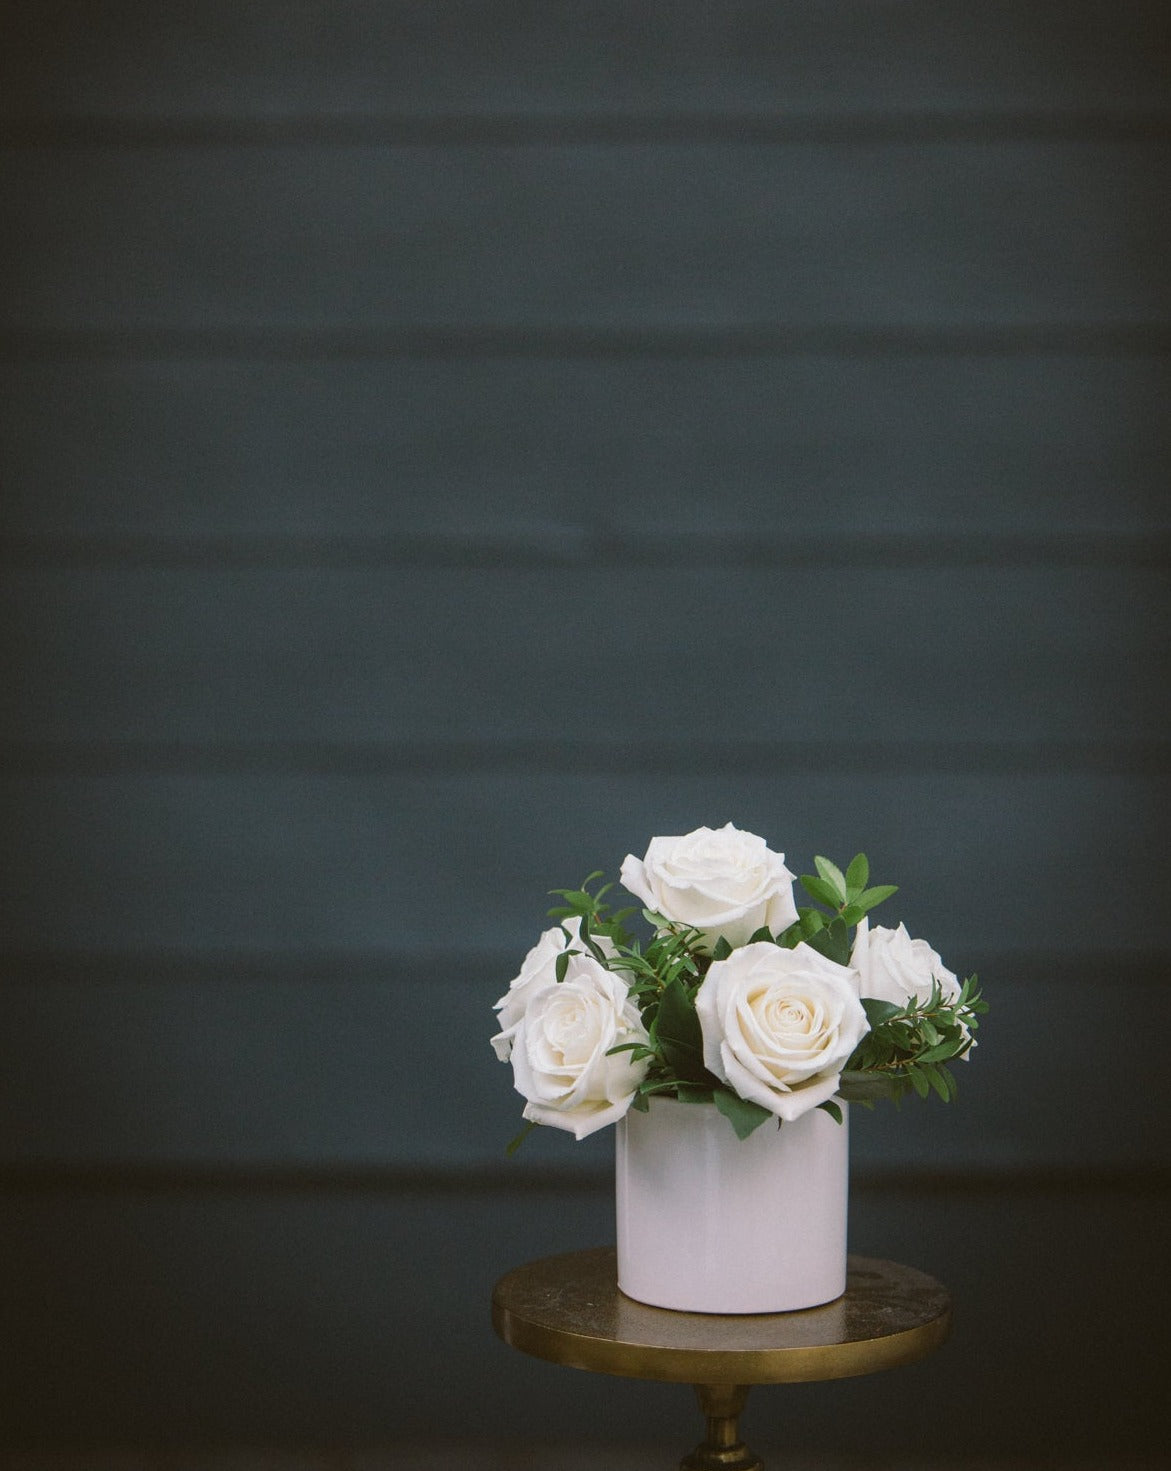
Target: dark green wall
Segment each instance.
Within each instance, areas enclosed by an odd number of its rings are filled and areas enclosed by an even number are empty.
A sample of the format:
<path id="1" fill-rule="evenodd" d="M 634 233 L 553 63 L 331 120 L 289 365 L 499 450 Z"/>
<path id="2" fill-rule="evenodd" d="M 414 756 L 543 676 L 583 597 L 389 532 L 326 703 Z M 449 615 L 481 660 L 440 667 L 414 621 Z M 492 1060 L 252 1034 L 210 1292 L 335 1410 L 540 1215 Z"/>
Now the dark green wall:
<path id="1" fill-rule="evenodd" d="M 543 923 L 547 889 L 641 851 L 650 835 L 729 821 L 763 834 L 796 865 L 865 848 L 911 929 L 986 983 L 993 1010 L 956 1105 L 856 1117 L 852 1245 L 932 1270 L 956 1292 L 957 1332 L 945 1354 L 896 1376 L 754 1399 L 754 1441 L 914 1452 L 1150 1454 L 1161 1444 L 1171 1130 L 1162 1074 L 1167 1046 L 1168 395 L 1168 13 L 1160 0 L 987 3 L 391 3 L 99 3 L 4 7 L 0 58 L 0 587 L 4 700 L 0 715 L 0 1441 L 383 1440 L 396 1436 L 677 1435 L 681 1398 L 525 1361 L 492 1338 L 486 1304 L 494 1277 L 528 1257 L 610 1239 L 609 1139 L 536 1138 L 505 1163 L 521 1106 L 488 1046 L 492 1006 Z M 964 1399 L 962 1439 L 923 1406 Z"/>

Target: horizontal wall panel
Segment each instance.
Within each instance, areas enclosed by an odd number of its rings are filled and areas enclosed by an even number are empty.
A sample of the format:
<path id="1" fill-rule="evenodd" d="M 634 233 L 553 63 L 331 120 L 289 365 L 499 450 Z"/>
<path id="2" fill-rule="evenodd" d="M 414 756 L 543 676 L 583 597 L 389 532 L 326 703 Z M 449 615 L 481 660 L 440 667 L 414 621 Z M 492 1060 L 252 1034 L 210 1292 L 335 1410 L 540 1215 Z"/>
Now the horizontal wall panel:
<path id="1" fill-rule="evenodd" d="M 1146 323 L 1167 311 L 1166 242 L 1157 212 L 1171 144 L 1004 144 L 499 147 L 218 148 L 9 150 L 3 165 L 4 299 L 0 330 L 270 327 L 700 327 L 747 324 L 921 328 Z"/>
<path id="2" fill-rule="evenodd" d="M 555 886 L 571 886 L 599 867 L 615 876 L 626 852 L 643 852 L 650 836 L 732 821 L 763 836 L 803 872 L 816 852 L 844 860 L 861 848 L 869 853 L 875 880 L 901 883 L 898 912 L 913 934 L 926 934 L 956 969 L 994 933 L 997 948 L 1140 952 L 1171 950 L 1167 910 L 1149 899 L 1170 879 L 1165 832 L 1166 780 L 1072 771 L 977 776 L 950 771 L 890 773 L 804 765 L 767 774 L 719 770 L 703 776 L 600 775 L 583 772 L 417 776 L 279 774 L 244 777 L 175 774 L 5 778 L 0 784 L 6 847 L 0 878 L 0 924 L 10 950 L 272 951 L 287 955 L 339 950 L 389 955 L 453 943 L 511 950 L 532 942 Z"/>
<path id="3" fill-rule="evenodd" d="M 8 539 L 124 537 L 137 546 L 204 538 L 224 555 L 251 539 L 369 537 L 409 543 L 410 535 L 539 539 L 570 554 L 594 530 L 633 539 L 736 534 L 762 539 L 800 535 L 832 547 L 848 534 L 1112 536 L 1168 529 L 1171 363 L 1159 357 L 813 355 L 744 358 L 510 359 L 276 362 L 90 361 L 0 363 L 6 429 L 0 441 Z"/>
<path id="4" fill-rule="evenodd" d="M 625 112 L 848 109 L 860 112 L 927 109 L 1096 109 L 1165 106 L 1163 11 L 1156 0 L 994 2 L 943 10 L 925 0 L 843 0 L 776 5 L 748 0 L 713 7 L 695 0 L 665 6 L 612 1 L 584 6 L 569 0 L 415 3 L 369 0 L 291 5 L 275 0 L 240 7 L 227 0 L 207 0 L 195 11 L 176 0 L 144 7 L 78 1 L 24 8 L 12 17 L 0 66 L 1 116 L 78 115 L 280 118 L 290 113 L 371 114 Z"/>
<path id="5" fill-rule="evenodd" d="M 311 978 L 295 961 L 267 976 L 231 959 L 182 968 L 137 957 L 103 965 L 58 963 L 66 978 L 46 982 L 34 960 L 8 957 L 0 989 L 0 1183 L 6 1166 L 197 1171 L 311 1171 L 328 1182 L 332 1172 L 365 1171 L 373 1189 L 383 1172 L 491 1171 L 504 1187 L 527 1188 L 534 1170 L 606 1180 L 612 1167 L 613 1133 L 608 1129 L 582 1142 L 550 1128 L 529 1137 L 513 1163 L 503 1149 L 522 1127 L 522 1101 L 490 1047 L 495 1003 L 521 965 L 524 942 L 510 958 L 452 955 L 446 965 L 406 957 L 364 969 L 342 955 L 320 962 Z M 1045 963 L 1000 952 L 944 956 L 965 973 L 978 967 L 991 1008 L 971 1061 L 954 1065 L 961 1092 L 952 1106 L 932 1099 L 852 1111 L 852 1159 L 867 1180 L 938 1174 L 943 1180 L 1062 1171 L 1084 1173 L 1171 1169 L 1171 1111 L 1164 1104 L 1160 1061 L 1171 1023 L 1167 960 L 1112 962 L 1107 954 L 1090 960 L 1056 949 Z M 1106 1022 L 1087 1037 L 1087 1019 L 1103 1015 L 1142 1019 L 1140 1026 Z M 1094 1066 L 1077 1064 L 1089 1048 Z"/>
<path id="6" fill-rule="evenodd" d="M 149 744 L 326 742 L 372 747 L 414 742 L 424 763 L 447 747 L 503 741 L 592 743 L 619 751 L 628 742 L 760 742 L 895 743 L 913 751 L 943 741 L 973 751 L 989 740 L 1026 754 L 1037 742 L 1132 749 L 1164 738 L 1171 710 L 1165 570 L 1116 567 L 700 568 L 650 566 L 531 569 L 93 569 L 8 572 L 0 595 L 10 691 L 0 728 L 7 741 L 75 745 L 127 742 L 149 756 Z M 663 712 L 691 703 L 703 719 L 683 729 Z"/>
<path id="7" fill-rule="evenodd" d="M 671 1466 L 703 1429 L 689 1388 L 577 1372 L 520 1354 L 495 1339 L 488 1319 L 492 1283 L 525 1261 L 614 1239 L 610 1196 L 498 1196 L 470 1190 L 455 1197 L 91 1196 L 0 1198 L 0 1249 L 9 1268 L 0 1361 L 5 1396 L 3 1438 L 8 1444 L 100 1441 L 139 1448 L 197 1444 L 354 1446 L 435 1435 L 572 1441 L 591 1446 L 635 1434 L 664 1448 L 646 1464 Z M 939 1466 L 943 1431 L 930 1406 L 954 1406 L 957 1383 L 972 1406 L 995 1406 L 995 1413 L 972 1413 L 962 1426 L 962 1456 L 1026 1457 L 1035 1464 L 1103 1466 L 1146 1452 L 1153 1467 L 1165 1446 L 1164 1386 L 1169 1308 L 1164 1260 L 1166 1199 L 1072 1193 L 919 1195 L 854 1193 L 850 1234 L 855 1252 L 908 1263 L 942 1280 L 955 1301 L 954 1331 L 944 1348 L 920 1364 L 840 1383 L 755 1388 L 741 1426 L 770 1467 L 809 1453 L 869 1465 L 876 1444 Z"/>

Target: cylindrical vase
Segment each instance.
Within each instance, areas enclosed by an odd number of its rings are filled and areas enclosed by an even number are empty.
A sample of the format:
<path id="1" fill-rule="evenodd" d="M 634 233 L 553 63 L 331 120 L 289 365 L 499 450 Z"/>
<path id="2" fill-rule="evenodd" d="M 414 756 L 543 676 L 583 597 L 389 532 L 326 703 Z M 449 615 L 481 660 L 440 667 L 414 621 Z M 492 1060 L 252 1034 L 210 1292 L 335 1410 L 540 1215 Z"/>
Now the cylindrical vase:
<path id="1" fill-rule="evenodd" d="M 732 1314 L 788 1312 L 831 1302 L 846 1290 L 848 1178 L 848 1108 L 842 1104 L 843 1124 L 818 1108 L 782 1125 L 769 1119 L 743 1141 L 715 1106 L 653 1096 L 646 1113 L 632 1109 L 618 1124 L 616 1139 L 616 1192 L 618 1287 L 628 1296 L 649 1305 L 686 1311 Z"/>

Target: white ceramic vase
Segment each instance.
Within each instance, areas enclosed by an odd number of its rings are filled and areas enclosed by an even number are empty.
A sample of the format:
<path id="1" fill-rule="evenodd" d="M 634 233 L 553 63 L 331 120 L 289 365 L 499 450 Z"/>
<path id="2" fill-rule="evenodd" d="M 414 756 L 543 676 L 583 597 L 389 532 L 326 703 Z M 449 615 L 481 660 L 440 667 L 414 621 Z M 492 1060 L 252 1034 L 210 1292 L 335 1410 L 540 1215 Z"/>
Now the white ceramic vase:
<path id="1" fill-rule="evenodd" d="M 769 1120 L 743 1141 L 714 1106 L 654 1097 L 646 1114 L 632 1109 L 618 1124 L 616 1139 L 616 1191 L 618 1286 L 627 1296 L 654 1306 L 688 1311 L 731 1314 L 787 1312 L 827 1303 L 844 1294 L 846 1282 L 848 1174 L 848 1107 L 841 1125 L 819 1108 L 779 1127 Z"/>

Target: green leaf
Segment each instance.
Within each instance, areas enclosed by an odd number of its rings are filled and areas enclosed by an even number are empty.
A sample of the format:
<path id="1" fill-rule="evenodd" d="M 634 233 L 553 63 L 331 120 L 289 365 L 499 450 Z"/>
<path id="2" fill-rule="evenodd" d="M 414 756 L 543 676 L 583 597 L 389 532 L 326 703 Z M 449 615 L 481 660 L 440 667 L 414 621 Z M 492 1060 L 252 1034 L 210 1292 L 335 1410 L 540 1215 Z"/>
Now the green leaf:
<path id="1" fill-rule="evenodd" d="M 720 935 L 717 939 L 712 951 L 712 959 L 718 961 L 726 959 L 732 952 L 733 948 L 724 936 Z"/>
<path id="2" fill-rule="evenodd" d="M 920 1060 L 919 1069 L 926 1077 L 929 1085 L 941 1098 L 945 1102 L 950 1101 L 951 1093 L 948 1087 L 941 1069 L 930 1063 L 924 1063 Z"/>
<path id="3" fill-rule="evenodd" d="M 767 925 L 763 925 L 754 932 L 749 938 L 747 943 L 751 944 L 756 943 L 775 943 L 773 934 Z"/>
<path id="4" fill-rule="evenodd" d="M 926 1099 L 930 1091 L 930 1084 L 919 1068 L 909 1068 L 907 1075 L 911 1084 L 918 1096 L 922 1099 Z"/>
<path id="5" fill-rule="evenodd" d="M 817 1108 L 827 1113 L 840 1126 L 843 1122 L 843 1115 L 841 1109 L 837 1103 L 832 1100 L 826 1100 L 819 1104 Z"/>
<path id="6" fill-rule="evenodd" d="M 582 915 L 579 927 L 579 934 L 581 939 L 587 947 L 595 960 L 604 965 L 606 961 L 605 954 L 597 943 L 593 936 L 589 917 Z"/>
<path id="7" fill-rule="evenodd" d="M 872 1029 L 877 1027 L 895 1018 L 903 1016 L 903 1008 L 894 1003 L 874 998 L 862 998 L 862 1005 Z"/>
<path id="8" fill-rule="evenodd" d="M 921 1064 L 943 1061 L 955 1056 L 965 1045 L 965 1040 L 961 1036 L 954 1039 L 948 1039 L 940 1042 L 919 1054 L 915 1060 Z"/>
<path id="9" fill-rule="evenodd" d="M 836 1094 L 846 1102 L 872 1104 L 875 1100 L 896 1098 L 906 1091 L 907 1085 L 901 1075 L 890 1073 L 872 1073 L 864 1071 L 843 1071 Z"/>
<path id="10" fill-rule="evenodd" d="M 592 910 L 594 903 L 593 896 L 583 890 L 553 890 L 548 892 L 561 896 L 570 904 L 587 911 Z"/>
<path id="11" fill-rule="evenodd" d="M 811 875 L 803 875 L 800 879 L 800 883 L 810 897 L 836 911 L 844 901 L 844 895 L 840 898 L 833 883 L 819 877 Z"/>
<path id="12" fill-rule="evenodd" d="M 850 862 L 845 875 L 847 890 L 851 897 L 861 893 L 866 887 L 869 877 L 869 866 L 867 856 L 863 853 L 859 853 Z"/>
<path id="13" fill-rule="evenodd" d="M 538 1125 L 532 1121 L 527 1121 L 521 1130 L 506 1146 L 505 1150 L 506 1156 L 511 1158 L 517 1151 L 523 1142 Z"/>
<path id="14" fill-rule="evenodd" d="M 681 1082 L 676 1089 L 678 1099 L 683 1102 L 690 1103 L 710 1103 L 713 1098 L 713 1090 L 712 1086 Z"/>
<path id="15" fill-rule="evenodd" d="M 892 885 L 880 885 L 864 890 L 854 901 L 865 914 L 898 891 L 898 886 Z"/>
<path id="16" fill-rule="evenodd" d="M 606 1057 L 630 1051 L 633 1055 L 630 1061 L 635 1062 L 656 1056 L 654 1051 L 641 1042 L 627 1042 L 629 1043 L 618 1044 L 606 1050 Z"/>
<path id="17" fill-rule="evenodd" d="M 843 966 L 848 965 L 850 954 L 849 933 L 847 927 L 840 918 L 835 917 L 819 932 L 809 937 L 806 942 L 813 949 L 827 958 Z"/>
<path id="18" fill-rule="evenodd" d="M 814 862 L 821 878 L 831 884 L 837 895 L 837 901 L 833 907 L 837 908 L 848 900 L 846 879 L 839 868 L 828 859 L 820 856 L 815 856 Z"/>
<path id="19" fill-rule="evenodd" d="M 709 1077 L 703 1062 L 702 1031 L 692 998 L 684 982 L 677 978 L 669 983 L 662 992 L 655 1024 L 655 1038 L 664 1061 L 679 1080 L 705 1082 Z"/>
<path id="20" fill-rule="evenodd" d="M 713 1094 L 713 1100 L 717 1108 L 724 1117 L 728 1119 L 740 1139 L 744 1139 L 767 1121 L 776 1117 L 769 1110 L 724 1088 L 716 1088 Z"/>
<path id="21" fill-rule="evenodd" d="M 663 1094 L 675 1094 L 678 1086 L 674 1080 L 667 1078 L 651 1078 L 643 1081 L 638 1087 L 637 1094 L 646 1097 Z"/>
<path id="22" fill-rule="evenodd" d="M 572 953 L 568 951 L 563 951 L 556 957 L 555 966 L 555 978 L 558 984 L 564 981 L 569 961 Z"/>

